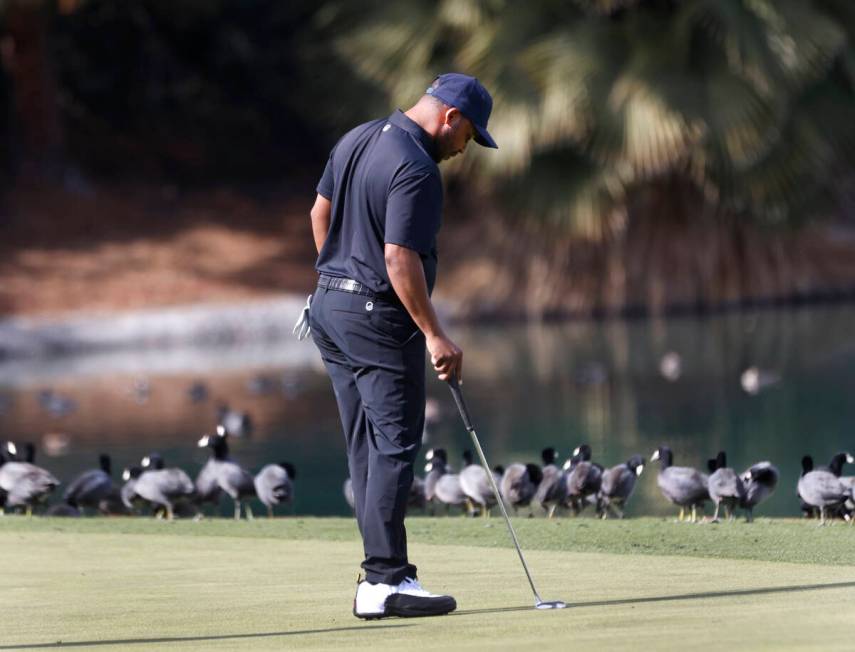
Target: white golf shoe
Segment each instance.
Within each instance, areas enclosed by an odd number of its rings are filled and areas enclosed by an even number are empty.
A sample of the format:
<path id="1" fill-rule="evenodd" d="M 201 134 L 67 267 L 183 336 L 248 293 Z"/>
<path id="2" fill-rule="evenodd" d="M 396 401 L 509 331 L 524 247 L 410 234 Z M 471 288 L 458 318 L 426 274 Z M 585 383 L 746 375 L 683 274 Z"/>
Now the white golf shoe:
<path id="1" fill-rule="evenodd" d="M 433 616 L 446 614 L 456 609 L 456 600 L 450 596 L 433 594 L 425 590 L 415 578 L 407 578 L 397 585 L 374 583 L 358 579 L 353 611 L 354 616 L 365 619 L 374 619 L 393 616 L 404 617 Z"/>

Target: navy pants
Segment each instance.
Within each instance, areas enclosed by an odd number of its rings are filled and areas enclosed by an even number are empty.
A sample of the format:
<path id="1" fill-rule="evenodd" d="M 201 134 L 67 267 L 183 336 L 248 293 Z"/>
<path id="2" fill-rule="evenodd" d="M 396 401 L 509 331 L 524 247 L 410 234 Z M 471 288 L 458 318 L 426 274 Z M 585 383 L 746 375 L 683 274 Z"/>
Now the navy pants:
<path id="1" fill-rule="evenodd" d="M 425 338 L 404 308 L 394 303 L 361 295 L 318 287 L 313 297 L 310 312 L 311 335 L 320 351 L 334 389 L 345 437 L 349 469 L 353 487 L 356 517 L 363 541 L 365 558 L 362 564 L 367 581 L 398 584 L 406 577 L 416 577 L 416 567 L 409 563 L 404 521 L 408 497 L 414 474 L 413 465 L 420 446 L 424 423 L 425 395 Z"/>

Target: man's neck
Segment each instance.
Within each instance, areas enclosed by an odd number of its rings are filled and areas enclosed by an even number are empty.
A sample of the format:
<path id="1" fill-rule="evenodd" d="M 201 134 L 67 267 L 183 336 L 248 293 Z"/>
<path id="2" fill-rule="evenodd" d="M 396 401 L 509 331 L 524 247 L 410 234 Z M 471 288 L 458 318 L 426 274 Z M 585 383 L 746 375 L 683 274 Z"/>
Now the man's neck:
<path id="1" fill-rule="evenodd" d="M 410 119 L 417 124 L 427 133 L 434 139 L 440 128 L 440 120 L 436 111 L 424 106 L 420 103 L 418 103 L 403 113 Z"/>

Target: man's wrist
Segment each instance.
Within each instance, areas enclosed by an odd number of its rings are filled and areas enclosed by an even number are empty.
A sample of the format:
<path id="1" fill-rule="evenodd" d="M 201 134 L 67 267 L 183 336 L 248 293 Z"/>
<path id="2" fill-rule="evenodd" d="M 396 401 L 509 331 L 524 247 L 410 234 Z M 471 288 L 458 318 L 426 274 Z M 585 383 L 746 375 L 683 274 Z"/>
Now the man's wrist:
<path id="1" fill-rule="evenodd" d="M 423 329 L 423 333 L 427 339 L 435 339 L 444 337 L 444 333 L 441 328 L 437 325 L 432 325 L 427 328 Z"/>

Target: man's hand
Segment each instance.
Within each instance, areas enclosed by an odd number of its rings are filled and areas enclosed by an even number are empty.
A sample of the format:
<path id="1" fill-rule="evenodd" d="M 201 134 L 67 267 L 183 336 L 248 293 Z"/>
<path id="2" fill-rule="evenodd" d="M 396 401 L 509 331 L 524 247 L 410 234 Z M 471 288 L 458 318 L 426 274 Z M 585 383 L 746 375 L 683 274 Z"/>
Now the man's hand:
<path id="1" fill-rule="evenodd" d="M 437 373 L 440 380 L 447 381 L 452 377 L 456 377 L 458 382 L 462 382 L 462 364 L 463 354 L 462 350 L 443 334 L 426 338 L 426 345 L 431 357 L 431 361 Z"/>

